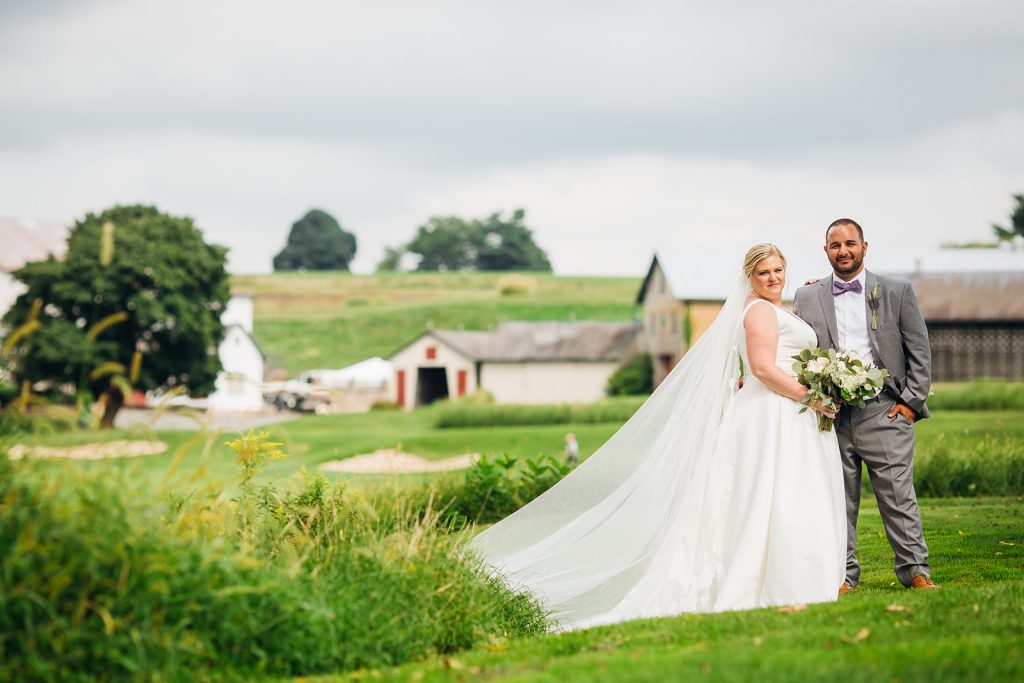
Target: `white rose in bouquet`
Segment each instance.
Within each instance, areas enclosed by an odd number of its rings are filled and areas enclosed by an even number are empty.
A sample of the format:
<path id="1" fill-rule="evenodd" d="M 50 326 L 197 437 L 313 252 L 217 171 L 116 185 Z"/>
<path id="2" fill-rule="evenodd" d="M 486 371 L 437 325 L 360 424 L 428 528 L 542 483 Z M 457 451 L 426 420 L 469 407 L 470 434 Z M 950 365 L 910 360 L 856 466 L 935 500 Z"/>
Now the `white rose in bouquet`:
<path id="1" fill-rule="evenodd" d="M 806 368 L 807 371 L 812 373 L 821 374 L 827 370 L 830 362 L 828 357 L 820 357 L 812 360 L 807 363 Z"/>

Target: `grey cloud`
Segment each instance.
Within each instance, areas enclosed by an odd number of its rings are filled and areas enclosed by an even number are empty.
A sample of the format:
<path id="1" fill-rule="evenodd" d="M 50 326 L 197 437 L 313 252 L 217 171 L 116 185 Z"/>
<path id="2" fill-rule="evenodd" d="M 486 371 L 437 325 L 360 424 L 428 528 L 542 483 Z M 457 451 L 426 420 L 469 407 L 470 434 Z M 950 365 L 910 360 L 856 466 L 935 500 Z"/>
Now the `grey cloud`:
<path id="1" fill-rule="evenodd" d="M 127 28 L 115 26 L 97 42 L 30 46 L 26 57 L 0 63 L 20 87 L 0 96 L 0 145 L 36 144 L 70 135 L 191 131 L 258 138 L 328 139 L 378 147 L 411 163 L 478 165 L 638 151 L 772 158 L 811 152 L 823 146 L 880 144 L 998 111 L 1024 109 L 1024 94 L 1009 85 L 1024 68 L 1024 54 L 1015 29 L 1016 2 L 991 2 L 962 8 L 895 12 L 880 4 L 857 13 L 773 4 L 771 13 L 742 3 L 699 12 L 672 4 L 616 5 L 523 5 L 519 12 L 479 3 L 441 3 L 395 16 L 394 6 L 345 5 L 341 10 L 308 10 L 276 23 L 272 4 L 261 7 L 234 32 L 197 25 L 191 35 L 176 34 L 191 22 L 173 22 L 162 32 L 157 18 L 147 27 L 154 36 L 121 44 L 108 39 Z M 54 63 L 32 77 L 41 50 L 51 53 Z M 74 24 L 90 17 L 79 13 L 54 20 Z M 63 83 L 66 65 L 79 84 Z"/>

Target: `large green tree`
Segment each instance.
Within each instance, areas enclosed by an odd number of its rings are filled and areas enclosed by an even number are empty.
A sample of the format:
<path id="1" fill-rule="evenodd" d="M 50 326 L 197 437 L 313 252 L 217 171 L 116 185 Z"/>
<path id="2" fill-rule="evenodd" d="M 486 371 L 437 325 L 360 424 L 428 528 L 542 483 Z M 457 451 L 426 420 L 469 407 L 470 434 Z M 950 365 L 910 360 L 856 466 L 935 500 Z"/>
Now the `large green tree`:
<path id="1" fill-rule="evenodd" d="M 431 217 L 426 224 L 419 227 L 414 237 L 406 247 L 407 251 L 420 257 L 417 267 L 418 271 L 453 271 L 474 269 L 476 265 L 476 255 L 478 247 L 475 237 L 473 224 L 455 216 Z"/>
<path id="2" fill-rule="evenodd" d="M 1009 228 L 998 225 L 993 225 L 993 230 L 997 238 L 1001 241 L 1011 242 L 1018 237 L 1024 238 L 1024 194 L 1019 194 L 1012 196 L 1017 203 L 1011 214 L 1011 224 Z"/>
<path id="3" fill-rule="evenodd" d="M 401 262 L 406 252 L 405 246 L 397 247 L 386 247 L 384 255 L 376 267 L 377 272 L 398 272 L 401 268 Z"/>
<path id="4" fill-rule="evenodd" d="M 518 208 L 508 220 L 496 212 L 482 220 L 478 219 L 466 220 L 456 216 L 434 217 L 418 229 L 416 234 L 405 250 L 420 257 L 417 271 L 457 270 L 506 271 L 506 270 L 551 271 L 551 264 L 545 252 L 534 242 L 532 231 L 524 225 L 525 212 Z"/>
<path id="5" fill-rule="evenodd" d="M 226 248 L 206 243 L 190 218 L 167 215 L 148 205 L 116 206 L 99 214 L 88 214 L 71 228 L 65 258 L 28 263 L 12 275 L 28 287 L 2 319 L 7 330 L 24 329 L 27 321 L 37 314 L 38 324 L 3 358 L 9 371 L 19 381 L 43 382 L 67 394 L 88 389 L 94 397 L 106 396 L 103 426 L 111 426 L 129 383 L 142 390 L 182 386 L 198 396 L 210 392 L 221 366 L 216 350 L 225 333 L 219 317 L 229 299 L 229 281 L 225 268 Z"/>
<path id="6" fill-rule="evenodd" d="M 335 218 L 320 209 L 311 209 L 299 220 L 293 224 L 285 248 L 273 258 L 273 266 L 275 270 L 347 270 L 356 253 L 357 243 L 355 235 L 344 230 Z"/>
<path id="7" fill-rule="evenodd" d="M 522 209 L 517 209 L 510 219 L 503 219 L 499 213 L 492 214 L 485 220 L 476 222 L 475 228 L 478 245 L 476 266 L 478 270 L 493 271 L 515 270 L 551 272 L 552 268 L 546 253 L 534 242 L 532 231 L 523 224 L 526 212 Z"/>

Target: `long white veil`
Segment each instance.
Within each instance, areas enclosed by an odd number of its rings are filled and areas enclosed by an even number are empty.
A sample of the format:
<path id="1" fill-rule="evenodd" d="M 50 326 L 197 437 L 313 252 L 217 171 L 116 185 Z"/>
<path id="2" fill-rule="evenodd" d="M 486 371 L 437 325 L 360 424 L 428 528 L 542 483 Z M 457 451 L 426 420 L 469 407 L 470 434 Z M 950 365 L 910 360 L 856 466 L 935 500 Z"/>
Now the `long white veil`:
<path id="1" fill-rule="evenodd" d="M 737 349 L 749 280 L 740 275 L 717 318 L 640 409 L 595 453 L 549 491 L 471 540 L 470 547 L 513 588 L 528 590 L 541 600 L 561 628 L 573 629 L 635 618 L 701 610 L 705 593 L 719 570 L 720 550 L 715 543 L 723 481 L 714 470 L 714 453 L 724 410 L 733 395 L 739 371 Z"/>

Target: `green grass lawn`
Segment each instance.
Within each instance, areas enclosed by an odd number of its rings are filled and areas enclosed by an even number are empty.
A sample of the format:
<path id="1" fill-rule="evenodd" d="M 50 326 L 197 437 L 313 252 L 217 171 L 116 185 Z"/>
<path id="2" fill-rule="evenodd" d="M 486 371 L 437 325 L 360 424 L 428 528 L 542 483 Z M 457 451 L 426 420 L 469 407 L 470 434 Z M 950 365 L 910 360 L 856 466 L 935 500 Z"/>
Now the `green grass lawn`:
<path id="1" fill-rule="evenodd" d="M 1024 411 L 964 411 L 941 410 L 933 412 L 933 417 L 918 422 L 915 427 L 917 447 L 926 453 L 941 446 L 955 450 L 967 447 L 986 437 L 1024 441 Z"/>
<path id="2" fill-rule="evenodd" d="M 922 501 L 925 534 L 930 547 L 934 579 L 943 586 L 939 591 L 911 592 L 900 586 L 891 570 L 892 559 L 876 508 L 867 500 L 860 521 L 862 584 L 836 603 L 810 606 L 794 613 L 771 609 L 637 621 L 578 632 L 519 641 L 497 642 L 484 648 L 395 668 L 313 679 L 319 681 L 383 680 L 388 681 L 687 681 L 1011 681 L 1024 679 L 1024 498 L 983 498 L 979 499 L 935 499 Z"/>
<path id="3" fill-rule="evenodd" d="M 437 411 L 429 408 L 415 411 L 380 411 L 371 413 L 302 417 L 290 422 L 271 426 L 266 429 L 279 438 L 290 457 L 268 465 L 260 478 L 283 480 L 295 476 L 303 466 L 312 471 L 320 463 L 386 448 L 396 448 L 432 459 L 439 459 L 472 452 L 495 456 L 506 454 L 526 458 L 561 454 L 565 432 L 574 431 L 581 445 L 581 456 L 588 456 L 613 434 L 619 424 L 551 425 L 491 428 L 439 429 L 433 427 Z M 109 461 L 120 467 L 129 468 L 158 487 L 169 482 L 173 487 L 190 482 L 193 475 L 229 482 L 239 474 L 232 453 L 222 444 L 237 437 L 237 433 L 219 432 L 150 431 L 141 428 L 132 430 L 86 431 L 40 436 L 21 436 L 16 441 L 27 445 L 60 446 L 125 439 L 158 439 L 168 444 L 168 451 L 158 455 Z M 386 477 L 370 475 L 330 475 L 347 477 L 355 483 L 376 482 Z M 55 461 L 55 466 L 93 466 L 91 462 L 70 463 Z M 173 476 L 168 480 L 167 473 L 173 466 Z"/>
<path id="4" fill-rule="evenodd" d="M 479 680 L 537 681 L 554 680 L 652 681 L 701 679 L 731 681 L 764 680 L 901 680 L 1022 680 L 1024 672 L 1024 497 L 921 498 L 935 579 L 945 587 L 939 592 L 910 593 L 896 583 L 877 511 L 867 499 L 860 526 L 863 581 L 856 591 L 835 604 L 811 606 L 794 614 L 768 610 L 644 621 L 522 641 L 495 641 L 484 648 L 401 667 L 322 680 Z M 417 411 L 305 417 L 275 427 L 291 457 L 269 464 L 262 478 L 284 482 L 295 478 L 301 466 L 312 470 L 319 462 L 397 445 L 432 459 L 471 451 L 525 457 L 559 453 L 565 431 L 573 430 L 586 457 L 617 429 L 617 424 L 435 429 L 435 409 Z M 158 495 L 161 488 L 183 488 L 198 480 L 236 481 L 239 469 L 223 443 L 234 435 L 162 431 L 151 435 L 170 444 L 165 454 L 113 462 L 151 484 Z M 965 412 L 942 410 L 917 426 L 919 464 L 941 452 L 972 459 L 989 448 L 1024 448 L 1024 411 Z M 133 432 L 82 432 L 20 439 L 27 443 L 55 445 L 147 436 L 144 429 Z M 380 483 L 384 476 L 349 477 L 355 486 Z M 55 463 L 52 467 L 95 467 L 93 463 Z M 412 475 L 396 483 L 421 481 Z"/>
<path id="5" fill-rule="evenodd" d="M 324 273 L 290 273 L 232 277 L 232 291 L 255 294 L 254 335 L 267 355 L 270 366 L 284 368 L 292 375 L 304 369 L 323 367 L 342 367 L 375 355 L 386 356 L 431 327 L 485 330 L 505 320 L 633 320 L 641 313 L 634 301 L 640 286 L 640 278 L 586 277 L 559 277 L 548 274 L 525 274 L 536 282 L 536 289 L 528 294 L 502 295 L 497 285 L 503 274 L 495 273 L 388 273 L 366 276 L 332 272 Z"/>
<path id="6" fill-rule="evenodd" d="M 495 456 L 508 454 L 522 459 L 561 454 L 565 432 L 574 431 L 581 446 L 581 457 L 588 457 L 618 429 L 618 423 L 548 425 L 435 429 L 436 408 L 413 411 L 383 411 L 358 414 L 318 416 L 311 415 L 267 428 L 284 442 L 289 458 L 270 464 L 261 478 L 284 480 L 295 476 L 302 466 L 312 470 L 322 462 L 394 447 L 435 460 L 471 452 Z M 117 466 L 129 468 L 158 485 L 188 483 L 194 476 L 230 481 L 239 473 L 231 453 L 222 444 L 238 435 L 229 433 L 154 432 L 138 429 L 19 437 L 21 443 L 37 445 L 65 445 L 118 439 L 155 438 L 169 444 L 164 454 L 120 460 Z M 937 411 L 933 417 L 917 424 L 917 461 L 922 463 L 938 451 L 966 457 L 990 448 L 1024 449 L 1024 411 Z M 356 485 L 384 478 L 372 475 L 331 475 L 349 477 Z"/>

